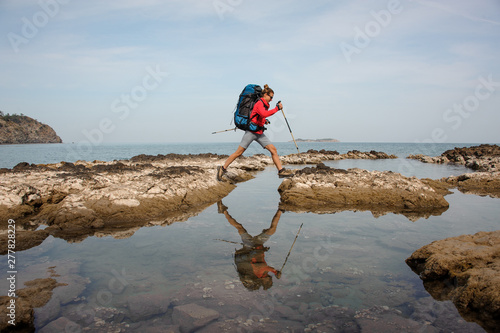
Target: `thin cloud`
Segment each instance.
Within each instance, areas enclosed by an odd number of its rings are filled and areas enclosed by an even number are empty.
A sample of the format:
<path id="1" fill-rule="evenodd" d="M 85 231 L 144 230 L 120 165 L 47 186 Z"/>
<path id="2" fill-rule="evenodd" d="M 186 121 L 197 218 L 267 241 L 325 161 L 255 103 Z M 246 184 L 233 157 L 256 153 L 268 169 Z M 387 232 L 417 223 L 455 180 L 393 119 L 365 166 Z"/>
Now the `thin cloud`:
<path id="1" fill-rule="evenodd" d="M 500 21 L 498 21 L 491 19 L 470 14 L 475 11 L 470 6 L 465 11 L 463 7 L 458 7 L 456 1 L 448 5 L 444 3 L 440 2 L 431 1 L 425 0 L 417 0 L 418 3 L 426 6 L 439 9 L 458 16 L 474 21 L 482 22 L 491 24 L 496 25 L 500 25 Z M 490 4 L 496 6 L 496 13 L 500 15 L 500 5 L 497 3 L 491 3 L 488 1 L 475 1 L 466 3 L 473 5 L 475 8 Z M 485 10 L 481 10 L 484 14 Z"/>

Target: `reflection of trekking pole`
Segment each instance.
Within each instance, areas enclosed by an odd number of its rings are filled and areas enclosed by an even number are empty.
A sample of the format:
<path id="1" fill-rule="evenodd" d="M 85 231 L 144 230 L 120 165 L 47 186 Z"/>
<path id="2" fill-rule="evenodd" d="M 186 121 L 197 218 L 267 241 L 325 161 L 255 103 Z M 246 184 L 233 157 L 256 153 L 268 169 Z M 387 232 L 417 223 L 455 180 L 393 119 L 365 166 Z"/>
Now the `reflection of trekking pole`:
<path id="1" fill-rule="evenodd" d="M 303 225 L 303 222 L 300 226 L 298 231 L 296 235 L 292 245 L 283 264 L 282 268 L 278 271 L 281 272 L 282 272 L 286 263 L 291 252 L 296 241 L 298 237 L 300 232 Z"/>
<path id="2" fill-rule="evenodd" d="M 293 134 L 286 117 L 284 113 L 283 108 L 281 110 L 287 125 L 291 135 L 294 143 L 296 147 L 298 154 L 299 152 L 300 154 L 299 149 L 295 140 Z M 276 104 L 278 104 L 282 101 L 278 101 L 278 103 Z"/>
<path id="3" fill-rule="evenodd" d="M 244 245 L 243 243 L 239 242 L 235 242 L 222 239 L 213 239 L 215 240 L 229 243 L 236 244 Z"/>
<path id="4" fill-rule="evenodd" d="M 236 128 L 237 127 L 225 130 L 214 132 L 212 132 L 212 134 L 216 134 L 224 132 L 233 131 L 233 130 L 236 131 Z"/>

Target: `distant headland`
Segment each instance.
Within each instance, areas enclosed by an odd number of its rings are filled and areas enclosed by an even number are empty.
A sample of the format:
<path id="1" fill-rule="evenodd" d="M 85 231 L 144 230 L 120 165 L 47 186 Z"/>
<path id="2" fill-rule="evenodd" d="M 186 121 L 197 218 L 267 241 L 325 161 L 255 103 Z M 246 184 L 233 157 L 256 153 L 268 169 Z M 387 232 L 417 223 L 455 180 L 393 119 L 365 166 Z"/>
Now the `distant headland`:
<path id="1" fill-rule="evenodd" d="M 9 114 L 5 114 L 0 110 L 0 144 L 22 144 L 45 143 L 62 143 L 61 139 L 51 127 L 25 115 Z"/>
<path id="2" fill-rule="evenodd" d="M 305 139 L 299 138 L 295 141 L 300 142 L 340 142 L 339 140 L 331 138 L 315 139 Z"/>

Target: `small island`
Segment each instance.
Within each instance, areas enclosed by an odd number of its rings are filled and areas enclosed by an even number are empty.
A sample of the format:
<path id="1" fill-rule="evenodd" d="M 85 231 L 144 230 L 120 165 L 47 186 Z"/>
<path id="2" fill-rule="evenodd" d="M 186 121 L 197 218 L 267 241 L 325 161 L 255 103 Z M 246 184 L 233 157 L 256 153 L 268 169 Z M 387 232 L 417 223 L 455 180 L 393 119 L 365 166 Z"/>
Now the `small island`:
<path id="1" fill-rule="evenodd" d="M 61 139 L 51 127 L 25 115 L 9 114 L 10 113 L 5 114 L 0 110 L 0 144 L 22 144 L 45 143 L 62 143 Z"/>
<path id="2" fill-rule="evenodd" d="M 340 142 L 339 140 L 331 138 L 315 139 L 305 139 L 299 138 L 295 141 L 298 142 Z"/>

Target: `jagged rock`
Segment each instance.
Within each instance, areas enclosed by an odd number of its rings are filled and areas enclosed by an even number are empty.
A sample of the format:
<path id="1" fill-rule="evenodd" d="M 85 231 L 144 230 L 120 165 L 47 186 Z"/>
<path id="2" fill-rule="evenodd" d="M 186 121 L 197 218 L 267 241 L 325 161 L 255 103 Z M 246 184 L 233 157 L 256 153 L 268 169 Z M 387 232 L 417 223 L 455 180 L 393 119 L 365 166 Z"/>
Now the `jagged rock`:
<path id="1" fill-rule="evenodd" d="M 420 154 L 414 155 L 410 155 L 406 158 L 415 159 L 425 163 L 451 163 L 463 165 L 475 171 L 490 172 L 496 172 L 500 171 L 500 147 L 496 145 L 483 144 L 478 146 L 459 148 L 454 148 L 456 149 L 446 151 L 439 156 L 431 157 Z"/>
<path id="2" fill-rule="evenodd" d="M 413 253 L 406 261 L 413 271 L 420 276 L 427 291 L 437 300 L 452 300 L 462 316 L 469 321 L 475 321 L 488 331 L 495 331 L 500 325 L 500 230 L 491 232 L 480 232 L 473 235 L 464 235 L 437 241 L 423 247 Z"/>
<path id="3" fill-rule="evenodd" d="M 393 172 L 368 171 L 359 169 L 334 169 L 321 164 L 313 168 L 305 168 L 296 172 L 293 177 L 283 181 L 278 190 L 281 195 L 281 202 L 283 207 L 288 210 L 297 211 L 324 212 L 334 212 L 338 210 L 369 210 L 377 214 L 389 212 L 404 214 L 411 216 L 415 213 L 422 216 L 439 215 L 448 208 L 449 204 L 444 198 L 441 190 L 437 191 L 428 183 L 414 177 L 409 178 Z"/>

